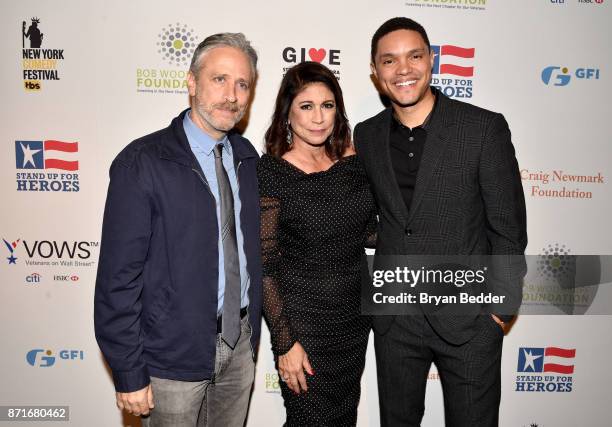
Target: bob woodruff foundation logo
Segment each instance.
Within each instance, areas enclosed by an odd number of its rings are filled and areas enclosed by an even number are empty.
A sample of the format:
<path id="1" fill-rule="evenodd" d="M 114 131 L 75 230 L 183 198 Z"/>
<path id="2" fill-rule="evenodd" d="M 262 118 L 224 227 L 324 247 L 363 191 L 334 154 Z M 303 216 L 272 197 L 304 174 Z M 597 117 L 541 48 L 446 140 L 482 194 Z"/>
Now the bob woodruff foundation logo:
<path id="1" fill-rule="evenodd" d="M 551 243 L 542 248 L 540 254 L 535 256 L 527 256 L 528 272 L 524 279 L 523 294 L 523 302 L 521 308 L 521 314 L 584 314 L 588 311 L 592 314 L 608 314 L 597 312 L 589 311 L 598 293 L 599 286 L 607 273 L 601 267 L 607 263 L 598 255 L 574 255 L 571 248 L 567 245 L 560 243 Z"/>
<path id="2" fill-rule="evenodd" d="M 148 67 L 137 68 L 136 73 L 137 92 L 144 93 L 167 94 L 187 94 L 187 74 L 192 56 L 200 40 L 194 29 L 185 24 L 175 23 L 163 27 L 157 35 L 156 48 L 159 59 L 168 67 L 164 68 Z"/>
<path id="3" fill-rule="evenodd" d="M 539 258 L 537 262 L 538 268 L 538 273 L 548 279 L 559 279 L 569 277 L 570 273 L 573 272 L 575 265 L 575 258 L 570 256 L 570 249 L 563 244 L 555 243 L 557 244 L 550 244 L 545 248 L 543 248 L 543 253 Z"/>
<path id="4" fill-rule="evenodd" d="M 194 35 L 194 30 L 189 28 L 185 25 L 181 25 L 177 23 L 176 25 L 170 25 L 162 29 L 158 36 L 158 40 L 157 45 L 159 48 L 158 52 L 169 65 L 189 66 L 192 56 L 198 41 Z"/>
<path id="5" fill-rule="evenodd" d="M 487 0 L 409 0 L 404 2 L 406 6 L 415 7 L 436 9 L 443 10 L 447 10 L 451 9 L 462 12 L 471 11 L 482 11 L 486 10 L 487 4 Z"/>

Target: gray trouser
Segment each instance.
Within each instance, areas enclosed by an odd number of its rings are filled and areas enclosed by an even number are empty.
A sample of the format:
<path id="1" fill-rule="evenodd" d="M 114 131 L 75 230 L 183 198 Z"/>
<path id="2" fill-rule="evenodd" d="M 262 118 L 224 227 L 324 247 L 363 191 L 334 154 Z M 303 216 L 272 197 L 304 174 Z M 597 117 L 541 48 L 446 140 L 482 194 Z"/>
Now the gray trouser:
<path id="1" fill-rule="evenodd" d="M 142 427 L 240 427 L 244 425 L 254 378 L 254 363 L 250 343 L 251 330 L 248 321 L 248 315 L 241 320 L 241 334 L 234 351 L 217 335 L 214 379 L 192 382 L 171 380 L 151 377 L 151 382 L 155 407 L 151 412 L 150 416 L 142 418 Z"/>

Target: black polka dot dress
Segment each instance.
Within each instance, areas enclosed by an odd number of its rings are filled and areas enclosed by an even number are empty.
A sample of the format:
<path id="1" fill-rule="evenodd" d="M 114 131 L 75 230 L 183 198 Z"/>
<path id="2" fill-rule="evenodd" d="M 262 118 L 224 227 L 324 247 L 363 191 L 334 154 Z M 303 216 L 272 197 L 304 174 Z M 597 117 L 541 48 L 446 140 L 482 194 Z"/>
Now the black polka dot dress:
<path id="1" fill-rule="evenodd" d="M 283 159 L 265 155 L 260 160 L 258 166 L 262 216 L 262 251 L 264 267 L 264 312 L 272 337 L 272 349 L 276 357 L 286 353 L 296 341 L 304 347 L 315 374 L 311 376 L 306 374 L 308 391 L 296 395 L 281 381 L 281 388 L 287 413 L 287 426 L 355 426 L 357 418 L 357 410 L 360 394 L 360 381 L 363 370 L 370 326 L 370 317 L 360 315 L 360 287 L 365 268 L 364 245 L 371 245 L 375 235 L 375 206 L 362 165 L 355 155 L 342 158 L 326 171 L 308 174 Z"/>

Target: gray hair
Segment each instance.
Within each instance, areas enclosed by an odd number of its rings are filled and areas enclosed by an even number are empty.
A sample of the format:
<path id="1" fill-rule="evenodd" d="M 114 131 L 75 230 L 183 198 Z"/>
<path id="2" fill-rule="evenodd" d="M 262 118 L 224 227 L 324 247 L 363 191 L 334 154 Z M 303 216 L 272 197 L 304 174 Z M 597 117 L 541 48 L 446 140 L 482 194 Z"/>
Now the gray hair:
<path id="1" fill-rule="evenodd" d="M 253 77 L 255 78 L 257 70 L 256 71 L 258 57 L 256 52 L 244 35 L 243 33 L 218 33 L 205 38 L 197 47 L 194 52 L 189 69 L 194 75 L 197 78 L 199 70 L 201 66 L 201 57 L 207 52 L 215 48 L 225 46 L 236 48 L 246 54 L 250 61 Z"/>

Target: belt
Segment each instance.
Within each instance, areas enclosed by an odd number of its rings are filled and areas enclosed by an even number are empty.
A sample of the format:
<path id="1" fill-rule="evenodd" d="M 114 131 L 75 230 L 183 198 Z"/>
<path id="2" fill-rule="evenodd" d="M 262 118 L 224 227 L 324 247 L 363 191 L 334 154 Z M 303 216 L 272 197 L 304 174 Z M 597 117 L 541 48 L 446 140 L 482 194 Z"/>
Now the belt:
<path id="1" fill-rule="evenodd" d="M 219 315 L 217 319 L 217 333 L 221 333 L 222 331 L 222 315 Z M 245 307 L 240 309 L 240 317 L 241 319 L 245 317 L 247 314 L 247 307 Z"/>

